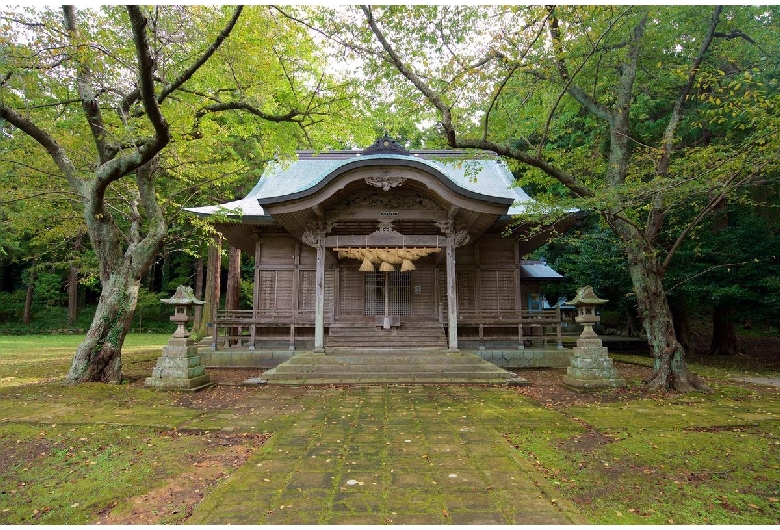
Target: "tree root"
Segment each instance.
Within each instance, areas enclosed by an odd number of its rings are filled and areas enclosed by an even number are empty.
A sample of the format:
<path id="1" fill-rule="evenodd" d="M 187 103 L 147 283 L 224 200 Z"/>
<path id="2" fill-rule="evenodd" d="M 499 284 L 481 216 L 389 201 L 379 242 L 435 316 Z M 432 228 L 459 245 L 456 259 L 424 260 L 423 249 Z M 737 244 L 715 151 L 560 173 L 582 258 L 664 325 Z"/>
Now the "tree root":
<path id="1" fill-rule="evenodd" d="M 673 391 L 681 393 L 699 392 L 712 393 L 712 389 L 697 376 L 689 371 L 682 359 L 684 355 L 684 350 L 673 334 L 672 329 L 667 336 L 667 344 L 663 352 L 660 366 L 650 379 L 645 381 L 646 389 L 651 392 L 666 391 Z"/>

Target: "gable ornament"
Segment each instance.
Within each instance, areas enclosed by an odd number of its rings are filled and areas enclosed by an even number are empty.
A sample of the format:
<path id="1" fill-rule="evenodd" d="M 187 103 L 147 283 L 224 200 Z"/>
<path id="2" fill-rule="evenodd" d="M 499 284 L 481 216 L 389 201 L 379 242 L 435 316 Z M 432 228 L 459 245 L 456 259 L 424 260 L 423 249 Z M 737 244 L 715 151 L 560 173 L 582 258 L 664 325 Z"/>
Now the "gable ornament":
<path id="1" fill-rule="evenodd" d="M 374 176 L 366 177 L 365 180 L 366 184 L 381 188 L 385 191 L 389 191 L 391 188 L 403 185 L 407 179 L 406 177 L 391 176 L 385 175 L 383 176 Z"/>

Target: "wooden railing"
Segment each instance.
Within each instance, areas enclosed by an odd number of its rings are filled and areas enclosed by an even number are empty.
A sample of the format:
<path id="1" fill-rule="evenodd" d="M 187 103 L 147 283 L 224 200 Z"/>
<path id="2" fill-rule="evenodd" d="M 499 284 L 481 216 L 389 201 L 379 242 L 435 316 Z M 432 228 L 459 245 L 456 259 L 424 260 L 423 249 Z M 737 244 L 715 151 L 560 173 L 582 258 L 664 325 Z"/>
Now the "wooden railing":
<path id="1" fill-rule="evenodd" d="M 562 322 L 560 309 L 532 311 L 528 310 L 516 311 L 460 311 L 458 317 L 459 325 L 470 325 L 479 327 L 479 338 L 482 342 L 485 338 L 485 328 L 516 328 L 519 346 L 523 347 L 530 344 L 532 338 L 540 337 L 545 345 L 550 338 L 555 338 L 558 347 L 562 347 L 561 326 Z M 554 328 L 554 336 L 547 331 Z M 525 334 L 525 328 L 531 333 Z"/>
<path id="2" fill-rule="evenodd" d="M 255 343 L 257 327 L 289 328 L 290 348 L 295 348 L 295 327 L 313 327 L 315 322 L 315 311 L 269 310 L 219 310 L 217 314 L 216 331 L 213 335 L 212 346 L 215 350 L 222 345 L 239 344 L 247 340 L 250 350 Z M 561 314 L 559 309 L 535 311 L 463 311 L 458 314 L 458 325 L 479 327 L 479 341 L 491 338 L 485 334 L 485 328 L 511 328 L 516 329 L 519 347 L 530 345 L 532 340 L 541 339 L 545 345 L 549 339 L 556 339 L 557 345 L 562 348 L 561 329 Z M 325 326 L 330 325 L 330 319 L 326 319 Z"/>
<path id="3" fill-rule="evenodd" d="M 258 327 L 276 327 L 289 329 L 290 348 L 295 349 L 295 327 L 313 327 L 315 322 L 315 315 L 313 310 L 294 311 L 290 310 L 219 310 L 217 314 L 215 333 L 212 334 L 212 349 L 217 350 L 220 346 L 235 345 L 242 345 L 244 341 L 248 341 L 249 350 L 254 349 Z"/>

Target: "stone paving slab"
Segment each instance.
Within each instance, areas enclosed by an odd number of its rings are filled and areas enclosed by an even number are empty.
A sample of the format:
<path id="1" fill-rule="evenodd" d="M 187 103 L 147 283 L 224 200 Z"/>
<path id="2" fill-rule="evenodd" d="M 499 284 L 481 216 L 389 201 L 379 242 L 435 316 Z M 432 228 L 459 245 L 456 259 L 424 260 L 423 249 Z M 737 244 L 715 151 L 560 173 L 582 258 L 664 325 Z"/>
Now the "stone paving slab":
<path id="1" fill-rule="evenodd" d="M 262 412 L 265 407 L 280 411 L 280 400 L 274 399 L 294 389 L 261 386 L 254 397 L 251 393 L 241 407 L 256 409 L 253 415 L 221 413 L 219 418 L 199 418 L 196 423 L 224 423 L 223 428 L 274 433 L 270 440 L 197 506 L 189 522 L 197 524 L 583 524 L 587 522 L 570 503 L 555 499 L 554 489 L 502 438 L 502 427 L 522 416 L 522 411 L 532 407 L 521 397 L 507 389 L 474 387 L 409 385 L 405 386 L 296 389 L 295 406 L 275 416 Z M 492 407 L 488 414 L 481 414 L 488 401 Z"/>

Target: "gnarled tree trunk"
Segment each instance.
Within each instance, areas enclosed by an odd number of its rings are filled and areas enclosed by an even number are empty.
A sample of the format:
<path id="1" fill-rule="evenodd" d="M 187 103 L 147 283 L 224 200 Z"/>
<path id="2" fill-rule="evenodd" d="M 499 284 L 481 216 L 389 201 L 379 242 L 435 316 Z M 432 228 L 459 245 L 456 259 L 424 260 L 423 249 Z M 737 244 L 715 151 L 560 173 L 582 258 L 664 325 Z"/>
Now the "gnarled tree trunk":
<path id="1" fill-rule="evenodd" d="M 629 268 L 641 316 L 647 336 L 649 346 L 655 359 L 653 376 L 646 382 L 649 391 L 665 390 L 673 390 L 681 392 L 688 392 L 697 390 L 708 392 L 710 388 L 689 371 L 685 362 L 685 350 L 677 339 L 673 317 L 663 285 L 663 270 L 652 252 L 640 245 L 628 243 L 625 249 L 629 258 Z"/>
<path id="2" fill-rule="evenodd" d="M 94 381 L 112 383 L 120 383 L 122 376 L 121 349 L 132 322 L 133 313 L 137 302 L 140 278 L 129 278 L 125 270 L 114 271 L 104 284 L 92 324 L 84 340 L 78 347 L 66 380 L 73 383 Z"/>
<path id="3" fill-rule="evenodd" d="M 167 226 L 156 198 L 154 179 L 157 158 L 136 170 L 136 197 L 130 202 L 131 216 L 130 240 L 126 245 L 125 234 L 119 230 L 103 202 L 94 200 L 99 191 L 95 185 L 84 184 L 83 193 L 85 200 L 85 218 L 90 239 L 99 261 L 102 289 L 95 315 L 85 338 L 75 353 L 66 381 L 72 383 L 95 381 L 121 383 L 121 348 L 132 323 L 132 318 L 136 307 L 141 279 L 148 270 L 161 243 L 166 234 Z M 146 226 L 146 235 L 141 235 L 141 226 Z"/>

